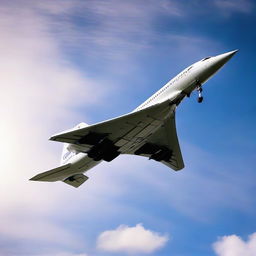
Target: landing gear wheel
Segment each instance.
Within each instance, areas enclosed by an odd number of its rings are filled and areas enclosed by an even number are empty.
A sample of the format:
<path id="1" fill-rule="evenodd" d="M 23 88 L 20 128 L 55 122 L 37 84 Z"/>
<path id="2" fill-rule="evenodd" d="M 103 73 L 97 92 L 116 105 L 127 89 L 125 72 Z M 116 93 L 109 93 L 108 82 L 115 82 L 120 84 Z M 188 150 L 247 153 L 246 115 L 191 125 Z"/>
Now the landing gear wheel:
<path id="1" fill-rule="evenodd" d="M 202 103 L 203 99 L 202 92 L 203 90 L 201 84 L 199 83 L 197 88 L 196 89 L 198 92 L 198 101 L 197 99 L 198 103 Z"/>
<path id="2" fill-rule="evenodd" d="M 197 99 L 198 103 L 202 103 L 203 99 L 203 96 L 198 97 L 198 101 Z"/>

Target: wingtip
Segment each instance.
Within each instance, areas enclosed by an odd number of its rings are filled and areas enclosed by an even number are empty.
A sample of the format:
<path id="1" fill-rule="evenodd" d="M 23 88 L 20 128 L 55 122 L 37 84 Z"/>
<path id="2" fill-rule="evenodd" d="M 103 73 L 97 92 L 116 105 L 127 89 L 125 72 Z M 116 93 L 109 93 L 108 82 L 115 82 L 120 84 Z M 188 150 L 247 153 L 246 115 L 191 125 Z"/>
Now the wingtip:
<path id="1" fill-rule="evenodd" d="M 38 181 L 37 177 L 38 175 L 35 176 L 29 179 L 29 181 Z"/>
<path id="2" fill-rule="evenodd" d="M 55 141 L 55 136 L 51 136 L 48 140 L 53 141 Z"/>
<path id="3" fill-rule="evenodd" d="M 40 173 L 36 175 L 29 179 L 31 181 L 45 181 L 41 178 L 43 178 L 42 174 L 44 173 Z"/>
<path id="4" fill-rule="evenodd" d="M 61 132 L 63 133 L 56 133 L 52 135 L 49 139 L 49 140 L 53 141 L 57 141 L 56 140 L 58 137 L 59 136 L 63 134 L 64 133 L 66 132 Z"/>
<path id="5" fill-rule="evenodd" d="M 49 140 L 54 141 L 56 141 L 56 138 L 62 133 L 59 133 L 51 135 L 51 138 L 50 136 Z"/>

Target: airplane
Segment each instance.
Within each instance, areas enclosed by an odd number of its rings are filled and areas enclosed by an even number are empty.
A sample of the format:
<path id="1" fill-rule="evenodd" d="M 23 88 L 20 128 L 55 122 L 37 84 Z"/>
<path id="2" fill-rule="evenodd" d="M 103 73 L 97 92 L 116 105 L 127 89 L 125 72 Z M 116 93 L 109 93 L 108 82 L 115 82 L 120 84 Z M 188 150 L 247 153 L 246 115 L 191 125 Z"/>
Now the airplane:
<path id="1" fill-rule="evenodd" d="M 178 171 L 184 168 L 184 164 L 177 135 L 175 121 L 175 113 L 177 107 L 185 97 L 189 97 L 193 91 L 198 91 L 198 103 L 203 102 L 202 89 L 202 85 L 214 75 L 238 50 L 234 50 L 226 53 L 211 57 L 207 57 L 193 64 L 185 69 L 172 79 L 153 95 L 131 112 L 125 115 L 112 119 L 91 125 L 85 123 L 81 123 L 69 130 L 53 135 L 50 140 L 64 143 L 60 166 L 54 169 L 39 174 L 31 178 L 32 181 L 45 181 L 49 182 L 62 181 L 76 188 L 85 182 L 88 178 L 84 173 L 98 164 L 102 161 L 110 162 L 121 154 L 128 154 L 142 156 L 160 162 L 176 171 Z"/>

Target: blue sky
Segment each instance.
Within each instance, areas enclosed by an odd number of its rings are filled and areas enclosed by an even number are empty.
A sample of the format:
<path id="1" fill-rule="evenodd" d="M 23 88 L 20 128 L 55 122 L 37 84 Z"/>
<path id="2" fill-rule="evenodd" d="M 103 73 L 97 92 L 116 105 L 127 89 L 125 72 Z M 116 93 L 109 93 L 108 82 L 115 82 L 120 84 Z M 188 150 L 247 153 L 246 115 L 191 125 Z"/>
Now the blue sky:
<path id="1" fill-rule="evenodd" d="M 0 187 L 1 208 L 0 215 L 0 256 L 26 255 L 47 256 L 106 256 L 110 255 L 201 256 L 219 256 L 256 255 L 255 152 L 256 107 L 255 98 L 255 2 L 248 0 L 178 1 L 174 0 L 106 1 L 101 0 L 89 1 L 76 0 L 28 1 L 0 1 L 0 39 L 1 120 L 1 158 L 0 165 L 2 176 Z M 103 163 L 88 172 L 89 180 L 77 190 L 61 182 L 53 183 L 28 182 L 29 178 L 42 171 L 53 168 L 59 164 L 61 145 L 47 140 L 51 135 L 71 127 L 82 121 L 90 124 L 130 112 L 185 67 L 207 56 L 220 54 L 235 49 L 240 50 L 217 75 L 205 84 L 203 104 L 197 104 L 195 95 L 183 102 L 177 110 L 177 128 L 186 169 L 176 173 L 158 163 L 140 157 L 122 156 L 110 163 Z"/>

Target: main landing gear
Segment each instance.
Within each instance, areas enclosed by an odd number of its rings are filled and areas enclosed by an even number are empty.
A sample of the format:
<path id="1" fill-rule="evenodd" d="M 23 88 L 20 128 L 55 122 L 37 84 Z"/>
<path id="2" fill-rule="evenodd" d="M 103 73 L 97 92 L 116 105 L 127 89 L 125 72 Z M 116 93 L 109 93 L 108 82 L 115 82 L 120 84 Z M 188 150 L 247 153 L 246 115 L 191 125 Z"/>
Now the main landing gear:
<path id="1" fill-rule="evenodd" d="M 202 93 L 203 89 L 202 90 L 202 85 L 199 83 L 196 89 L 198 92 L 198 100 L 197 98 L 198 103 L 202 103 L 203 99 Z"/>

